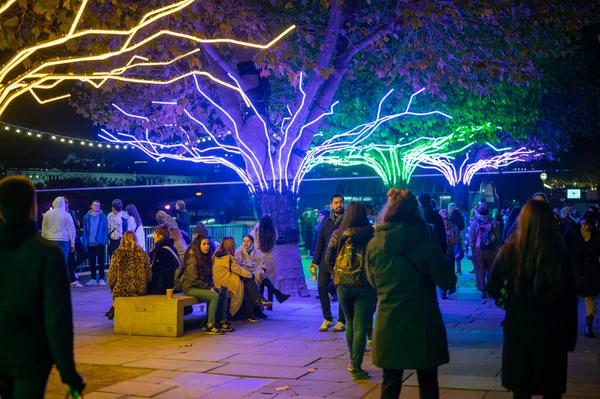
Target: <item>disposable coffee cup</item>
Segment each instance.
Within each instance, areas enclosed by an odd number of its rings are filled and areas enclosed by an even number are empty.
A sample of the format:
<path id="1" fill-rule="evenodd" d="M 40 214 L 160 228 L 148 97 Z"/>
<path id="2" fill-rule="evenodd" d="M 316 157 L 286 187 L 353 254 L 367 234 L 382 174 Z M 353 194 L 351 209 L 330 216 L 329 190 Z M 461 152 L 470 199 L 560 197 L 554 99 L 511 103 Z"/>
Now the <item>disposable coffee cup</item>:
<path id="1" fill-rule="evenodd" d="M 173 291 L 175 290 L 171 289 L 166 289 L 166 295 L 168 299 L 173 299 Z"/>

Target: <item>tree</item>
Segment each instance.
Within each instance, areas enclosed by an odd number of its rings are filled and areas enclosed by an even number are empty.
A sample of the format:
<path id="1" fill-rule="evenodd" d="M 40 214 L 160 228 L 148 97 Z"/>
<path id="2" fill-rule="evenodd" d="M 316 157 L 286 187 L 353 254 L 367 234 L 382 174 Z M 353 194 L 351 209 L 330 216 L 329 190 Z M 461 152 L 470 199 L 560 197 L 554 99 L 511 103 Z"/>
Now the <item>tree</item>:
<path id="1" fill-rule="evenodd" d="M 226 136 L 225 144 L 241 149 L 247 146 L 256 157 L 244 157 L 244 164 L 262 211 L 271 213 L 280 232 L 280 253 L 289 260 L 290 274 L 284 273 L 284 288 L 295 293 L 304 293 L 304 281 L 295 270 L 299 270 L 298 233 L 294 212 L 296 201 L 293 179 L 302 165 L 337 93 L 352 93 L 353 97 L 368 97 L 373 87 L 381 87 L 400 76 L 405 89 L 398 92 L 397 100 L 422 87 L 442 99 L 453 87 L 478 96 L 489 96 L 497 87 L 526 85 L 540 76 L 533 59 L 539 56 L 554 58 L 569 49 L 570 32 L 588 23 L 597 6 L 584 1 L 576 7 L 557 1 L 542 4 L 525 2 L 511 4 L 501 1 L 478 3 L 462 0 L 451 3 L 370 1 L 366 4 L 357 0 L 253 1 L 210 1 L 189 3 L 167 18 L 158 19 L 139 32 L 141 41 L 164 29 L 205 38 L 238 38 L 244 41 L 265 43 L 292 24 L 298 25 L 295 35 L 267 49 L 204 42 L 200 44 L 177 35 L 164 35 L 136 48 L 135 55 L 149 60 L 137 64 L 129 63 L 131 58 L 117 56 L 82 65 L 70 63 L 66 73 L 85 74 L 98 73 L 146 81 L 107 80 L 97 89 L 89 90 L 89 82 L 75 91 L 74 105 L 79 113 L 115 132 L 126 131 L 139 139 L 148 131 L 154 132 L 153 139 L 170 145 L 179 138 L 176 127 L 188 126 L 189 118 L 183 111 L 184 106 L 216 136 Z M 21 48 L 43 38 L 62 37 L 71 29 L 69 23 L 81 8 L 71 11 L 71 1 L 38 2 L 33 10 L 27 9 L 25 0 L 20 0 L 5 11 L 11 29 L 20 21 L 40 23 L 37 32 L 19 29 L 0 44 L 0 48 Z M 81 16 L 81 25 L 90 27 L 105 26 L 126 30 L 138 24 L 142 9 L 156 8 L 158 1 L 130 2 L 125 5 L 102 0 L 89 6 Z M 65 47 L 65 55 L 80 47 L 93 49 L 96 54 L 123 47 L 123 37 L 116 37 L 104 42 L 85 37 Z M 197 94 L 196 83 L 191 78 L 172 80 L 192 71 L 208 71 L 214 79 L 199 79 L 198 85 L 216 104 Z M 143 126 L 108 105 L 113 103 L 134 115 L 151 115 L 159 111 L 162 117 L 145 121 Z M 209 138 L 206 129 L 196 127 L 188 131 L 190 142 Z M 363 114 L 353 114 L 344 122 L 350 126 L 362 124 Z M 273 140 L 284 119 L 293 116 L 285 122 L 286 134 L 281 141 Z M 305 88 L 300 91 L 298 84 L 302 71 L 307 75 Z M 147 83 L 151 80 L 173 82 L 165 87 Z M 154 104 L 157 99 L 175 102 L 178 106 Z M 251 173 L 260 165 L 266 173 Z M 285 155 L 285 169 L 278 164 Z M 226 135 L 237 127 L 239 134 Z"/>

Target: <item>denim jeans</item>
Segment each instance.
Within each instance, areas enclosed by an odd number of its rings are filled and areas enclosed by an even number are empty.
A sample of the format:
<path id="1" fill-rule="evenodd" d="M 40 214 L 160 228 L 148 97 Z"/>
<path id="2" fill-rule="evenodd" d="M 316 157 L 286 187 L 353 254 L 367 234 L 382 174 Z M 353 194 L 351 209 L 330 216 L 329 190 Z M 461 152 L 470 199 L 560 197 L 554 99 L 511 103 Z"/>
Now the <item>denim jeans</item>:
<path id="1" fill-rule="evenodd" d="M 70 241 L 53 241 L 60 249 L 63 254 L 65 261 L 65 262 L 67 273 L 69 273 L 69 267 L 68 260 L 70 252 Z"/>
<path id="2" fill-rule="evenodd" d="M 331 304 L 329 296 L 329 287 L 332 280 L 332 273 L 320 270 L 319 269 L 318 280 L 318 290 L 319 298 L 323 314 L 325 320 L 334 321 L 331 313 Z M 340 300 L 338 313 L 339 317 L 339 321 L 345 324 L 346 323 L 346 319 Z"/>
<path id="3" fill-rule="evenodd" d="M 357 288 L 345 287 L 341 285 L 337 287 L 338 298 L 346 318 L 346 338 L 349 351 L 353 370 L 360 370 L 363 360 L 367 337 L 367 329 L 373 318 L 373 307 L 377 300 L 376 292 L 371 286 Z"/>
<path id="4" fill-rule="evenodd" d="M 226 296 L 221 297 L 219 294 L 208 289 L 192 288 L 185 292 L 185 295 L 196 297 L 199 301 L 208 301 L 209 303 L 207 314 L 207 323 L 211 324 L 215 322 L 215 320 L 219 322 L 227 320 L 226 316 L 227 308 L 227 300 Z"/>

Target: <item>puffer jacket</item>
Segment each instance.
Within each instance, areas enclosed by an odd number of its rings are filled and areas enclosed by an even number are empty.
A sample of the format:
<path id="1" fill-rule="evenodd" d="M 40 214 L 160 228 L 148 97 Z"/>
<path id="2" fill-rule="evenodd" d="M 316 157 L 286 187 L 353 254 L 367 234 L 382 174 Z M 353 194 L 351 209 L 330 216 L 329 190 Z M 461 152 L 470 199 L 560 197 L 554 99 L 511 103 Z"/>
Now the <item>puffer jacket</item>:
<path id="1" fill-rule="evenodd" d="M 373 238 L 374 232 L 374 228 L 370 225 L 349 228 L 340 233 L 339 229 L 334 232 L 328 244 L 325 260 L 334 273 L 334 284 L 355 287 L 368 285 L 364 271 L 364 258 L 369 241 Z M 350 278 L 354 283 L 350 285 L 350 282 L 345 280 L 342 274 L 348 275 L 353 274 Z"/>
<path id="2" fill-rule="evenodd" d="M 213 276 L 213 262 L 210 254 L 196 254 L 197 249 L 193 247 L 187 250 L 185 257 L 184 272 L 181 282 L 183 292 L 187 294 L 191 288 L 206 289 L 210 289 L 214 287 Z"/>

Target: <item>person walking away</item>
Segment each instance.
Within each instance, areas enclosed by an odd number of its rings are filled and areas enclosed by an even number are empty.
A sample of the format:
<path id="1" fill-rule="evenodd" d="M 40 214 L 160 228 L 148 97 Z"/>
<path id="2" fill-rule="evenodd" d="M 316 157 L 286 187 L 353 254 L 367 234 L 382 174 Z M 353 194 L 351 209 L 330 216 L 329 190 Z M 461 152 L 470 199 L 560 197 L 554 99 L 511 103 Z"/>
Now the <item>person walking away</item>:
<path id="1" fill-rule="evenodd" d="M 333 271 L 334 275 L 334 283 L 337 287 L 340 304 L 347 319 L 346 328 L 346 338 L 351 362 L 348 368 L 351 373 L 351 380 L 367 379 L 369 375 L 362 367 L 363 358 L 367 339 L 367 327 L 372 322 L 373 308 L 377 300 L 376 292 L 367 281 L 364 270 L 364 262 L 367 245 L 373 237 L 374 230 L 368 218 L 366 210 L 363 204 L 359 202 L 351 202 L 346 209 L 340 226 L 333 234 L 328 245 L 326 256 L 326 261 Z"/>
<path id="2" fill-rule="evenodd" d="M 537 192 L 533 194 L 532 199 L 535 200 L 545 202 L 550 205 L 550 202 L 547 195 L 543 192 Z M 564 235 L 566 231 L 566 227 L 563 224 L 561 220 L 560 215 L 553 212 L 554 217 L 555 221 L 559 227 L 559 230 L 562 235 Z"/>
<path id="3" fill-rule="evenodd" d="M 277 254 L 277 247 L 276 243 L 278 238 L 277 232 L 274 226 L 272 218 L 270 214 L 263 214 L 260 219 L 259 222 L 250 233 L 253 237 L 257 249 L 260 253 L 266 265 L 266 276 L 273 284 L 273 286 L 278 287 L 277 272 L 278 261 Z M 273 302 L 274 291 L 267 288 L 267 298 L 269 302 Z M 272 311 L 272 306 L 266 308 Z"/>
<path id="4" fill-rule="evenodd" d="M 69 253 L 74 251 L 75 247 L 75 227 L 71 215 L 66 212 L 64 197 L 57 197 L 52 204 L 53 208 L 44 214 L 42 224 L 42 237 L 55 243 L 61 249 L 67 263 L 68 263 L 68 259 Z"/>
<path id="5" fill-rule="evenodd" d="M 444 224 L 447 243 L 447 249 L 445 254 L 445 258 L 448 265 L 454 271 L 454 264 L 456 259 L 455 248 L 461 248 L 462 244 L 462 239 L 458 227 L 452 223 L 449 219 L 449 212 L 443 208 L 439 213 L 443 220 Z M 440 290 L 442 300 L 448 299 L 448 295 L 454 293 L 454 290 Z"/>
<path id="6" fill-rule="evenodd" d="M 567 253 L 551 208 L 547 203 L 540 201 L 530 201 L 522 208 L 514 238 L 501 248 L 494 264 L 487 288 L 490 297 L 497 299 L 497 303 L 503 305 L 506 312 L 503 324 L 502 385 L 513 393 L 515 399 L 529 399 L 534 395 L 543 395 L 544 399 L 561 398 L 566 391 L 568 356 L 575 348 L 577 337 L 577 301 L 571 257 Z"/>
<path id="7" fill-rule="evenodd" d="M 226 332 L 232 332 L 235 330 L 228 324 L 227 317 L 227 293 L 220 293 L 213 283 L 213 262 L 212 258 L 213 254 L 209 237 L 201 235 L 195 238 L 186 251 L 184 259 L 184 273 L 181 281 L 182 289 L 185 295 L 194 296 L 200 301 L 209 301 L 207 313 L 207 324 L 206 333 L 210 335 L 222 335 Z"/>
<path id="8" fill-rule="evenodd" d="M 338 313 L 339 315 L 338 322 L 334 324 L 331 312 L 331 304 L 329 294 L 329 287 L 332 282 L 332 269 L 326 260 L 326 252 L 332 234 L 338 229 L 341 224 L 345 210 L 344 197 L 339 194 L 334 194 L 331 199 L 331 210 L 330 217 L 323 220 L 317 240 L 314 257 L 310 266 L 311 271 L 316 270 L 318 265 L 318 293 L 324 320 L 319 329 L 320 332 L 325 332 L 332 326 L 334 332 L 340 332 L 345 331 L 346 319 L 340 303 Z"/>
<path id="9" fill-rule="evenodd" d="M 120 247 L 116 250 L 111 258 L 110 265 L 110 272 L 108 276 L 108 282 L 111 289 L 113 301 L 113 305 L 110 309 L 107 316 L 111 321 L 114 317 L 114 301 L 116 297 L 128 297 L 141 296 L 147 294 L 147 286 L 152 278 L 152 272 L 148 255 L 141 247 L 137 240 L 137 236 L 130 231 L 123 234 Z"/>
<path id="10" fill-rule="evenodd" d="M 182 200 L 178 200 L 175 205 L 176 213 L 176 222 L 179 229 L 189 238 L 190 236 L 190 216 L 188 211 L 187 211 L 185 202 Z M 186 244 L 190 244 L 187 241 Z"/>
<path id="11" fill-rule="evenodd" d="M 312 209 L 310 207 L 305 210 L 305 212 L 302 216 L 303 223 L 302 226 L 302 232 L 304 244 L 304 247 L 306 251 L 309 257 L 313 244 L 312 242 L 313 238 L 313 232 L 316 225 L 316 218 L 314 217 Z"/>
<path id="12" fill-rule="evenodd" d="M 65 201 L 65 209 L 72 219 L 75 227 L 75 251 L 69 253 L 68 261 L 69 269 L 69 277 L 72 287 L 80 288 L 84 286 L 80 283 L 75 269 L 80 266 L 84 261 L 90 257 L 85 247 L 82 243 L 81 239 L 83 232 L 75 211 L 69 208 L 69 202 L 67 198 L 63 197 Z"/>
<path id="13" fill-rule="evenodd" d="M 129 215 L 128 224 L 128 229 L 136 235 L 136 239 L 137 245 L 141 247 L 145 251 L 147 251 L 146 244 L 146 236 L 144 231 L 143 224 L 142 220 L 136 206 L 134 204 L 126 205 L 125 211 Z"/>
<path id="14" fill-rule="evenodd" d="M 284 294 L 274 286 L 274 285 L 266 275 L 266 270 L 267 268 L 260 252 L 254 247 L 254 238 L 249 234 L 244 236 L 242 244 L 235 252 L 235 256 L 237 263 L 248 271 L 254 274 L 256 283 L 259 288 L 259 292 L 263 291 L 263 287 L 267 287 L 268 292 L 272 292 L 279 303 L 283 303 L 290 298 L 290 294 Z M 267 316 L 260 307 L 255 307 L 254 312 L 256 316 L 263 319 L 267 319 Z"/>
<path id="15" fill-rule="evenodd" d="M 485 289 L 487 279 L 490 275 L 495 257 L 497 253 L 498 235 L 495 221 L 491 218 L 489 210 L 483 201 L 476 209 L 475 215 L 471 221 L 469 227 L 469 244 L 472 250 L 472 258 L 474 266 L 477 288 L 481 293 L 481 298 L 487 298 Z"/>
<path id="16" fill-rule="evenodd" d="M 176 269 L 181 266 L 180 260 L 174 245 L 174 241 L 170 234 L 168 223 L 163 225 L 155 226 L 153 236 L 154 243 L 154 248 L 150 254 L 152 273 L 152 278 L 148 285 L 147 293 L 152 294 L 165 294 L 167 289 L 172 289 L 174 286 L 174 274 Z"/>
<path id="17" fill-rule="evenodd" d="M 91 209 L 84 215 L 83 222 L 83 228 L 82 243 L 87 248 L 89 255 L 91 278 L 85 285 L 92 286 L 98 284 L 105 285 L 104 272 L 106 261 L 106 246 L 108 242 L 108 223 L 107 218 L 101 210 L 101 206 L 99 200 L 94 200 L 91 204 Z M 99 272 L 97 275 L 97 268 L 96 264 L 97 262 Z"/>
<path id="18" fill-rule="evenodd" d="M 437 376 L 439 366 L 449 362 L 447 335 L 437 300 L 436 287 L 447 290 L 455 287 L 457 280 L 454 270 L 447 267 L 443 252 L 420 213 L 416 197 L 408 190 L 390 189 L 387 194 L 388 202 L 380 214 L 381 220 L 377 224 L 375 238 L 367 245 L 366 276 L 377 292 L 378 304 L 374 330 L 372 360 L 374 365 L 383 369 L 382 399 L 396 399 L 400 396 L 404 369 L 416 369 L 421 399 L 437 399 L 439 395 Z"/>
<path id="19" fill-rule="evenodd" d="M 565 233 L 565 240 L 569 253 L 574 258 L 578 289 L 578 294 L 584 298 L 586 313 L 586 324 L 584 336 L 588 338 L 594 338 L 593 324 L 596 308 L 595 297 L 599 295 L 600 289 L 600 231 L 595 226 L 595 215 L 590 211 L 586 211 L 582 216 L 580 224 L 576 227 L 570 230 Z"/>
<path id="20" fill-rule="evenodd" d="M 114 199 L 111 204 L 112 210 L 107 219 L 109 231 L 109 235 L 108 252 L 111 257 L 118 247 L 119 249 L 121 239 L 124 232 L 129 231 L 128 224 L 129 215 L 123 211 L 123 205 L 121 199 Z"/>
<path id="21" fill-rule="evenodd" d="M 48 377 L 53 364 L 57 368 L 63 383 L 69 385 L 71 391 L 80 395 L 85 387 L 82 377 L 77 373 L 73 350 L 73 332 L 72 309 L 66 261 L 64 251 L 49 241 L 40 237 L 36 225 L 37 213 L 36 194 L 34 185 L 24 176 L 12 176 L 0 180 L 0 232 L 0 397 L 4 399 L 44 399 Z"/>
<path id="22" fill-rule="evenodd" d="M 429 194 L 424 193 L 420 193 L 418 197 L 419 206 L 420 206 L 425 220 L 430 227 L 434 237 L 442 249 L 443 253 L 447 253 L 447 243 L 446 236 L 443 219 L 434 209 L 431 204 L 431 198 Z"/>
<path id="23" fill-rule="evenodd" d="M 258 322 L 253 313 L 254 306 L 268 306 L 273 303 L 264 300 L 260 295 L 255 280 L 254 274 L 239 266 L 236 261 L 235 256 L 235 240 L 231 237 L 224 237 L 213 256 L 213 277 L 215 286 L 221 289 L 226 286 L 231 296 L 229 308 L 229 312 L 233 317 L 244 304 L 244 321 L 249 322 Z"/>
<path id="24" fill-rule="evenodd" d="M 323 210 L 319 211 L 317 222 L 313 236 L 311 249 L 310 254 L 311 257 L 314 257 L 314 253 L 316 248 L 316 244 L 318 239 L 318 236 L 322 226 L 322 222 L 330 217 L 330 211 L 326 209 L 321 209 Z M 313 274 L 313 270 L 311 268 L 311 272 L 313 275 L 313 280 L 317 279 L 316 278 L 316 267 Z"/>
<path id="25" fill-rule="evenodd" d="M 179 228 L 170 227 L 169 230 L 174 241 L 174 246 L 177 251 L 180 261 L 183 265 L 185 254 L 185 253 L 188 247 L 183 239 L 182 234 L 182 233 Z"/>
<path id="26" fill-rule="evenodd" d="M 457 207 L 455 203 L 450 203 L 448 206 L 448 211 L 449 215 L 448 218 L 458 229 L 461 235 L 465 227 L 465 221 L 463 215 Z M 456 256 L 456 275 L 462 275 L 462 264 L 461 266 L 462 257 L 464 257 L 464 252 L 462 248 L 462 235 L 461 238 L 461 246 L 459 247 L 455 245 L 454 252 Z M 463 254 L 463 256 L 458 256 L 459 254 Z"/>
<path id="27" fill-rule="evenodd" d="M 503 229 L 501 240 L 502 244 L 504 244 L 508 242 L 514 232 L 517 225 L 517 220 L 519 215 L 521 211 L 521 207 L 515 206 L 508 215 L 508 217 Z"/>

